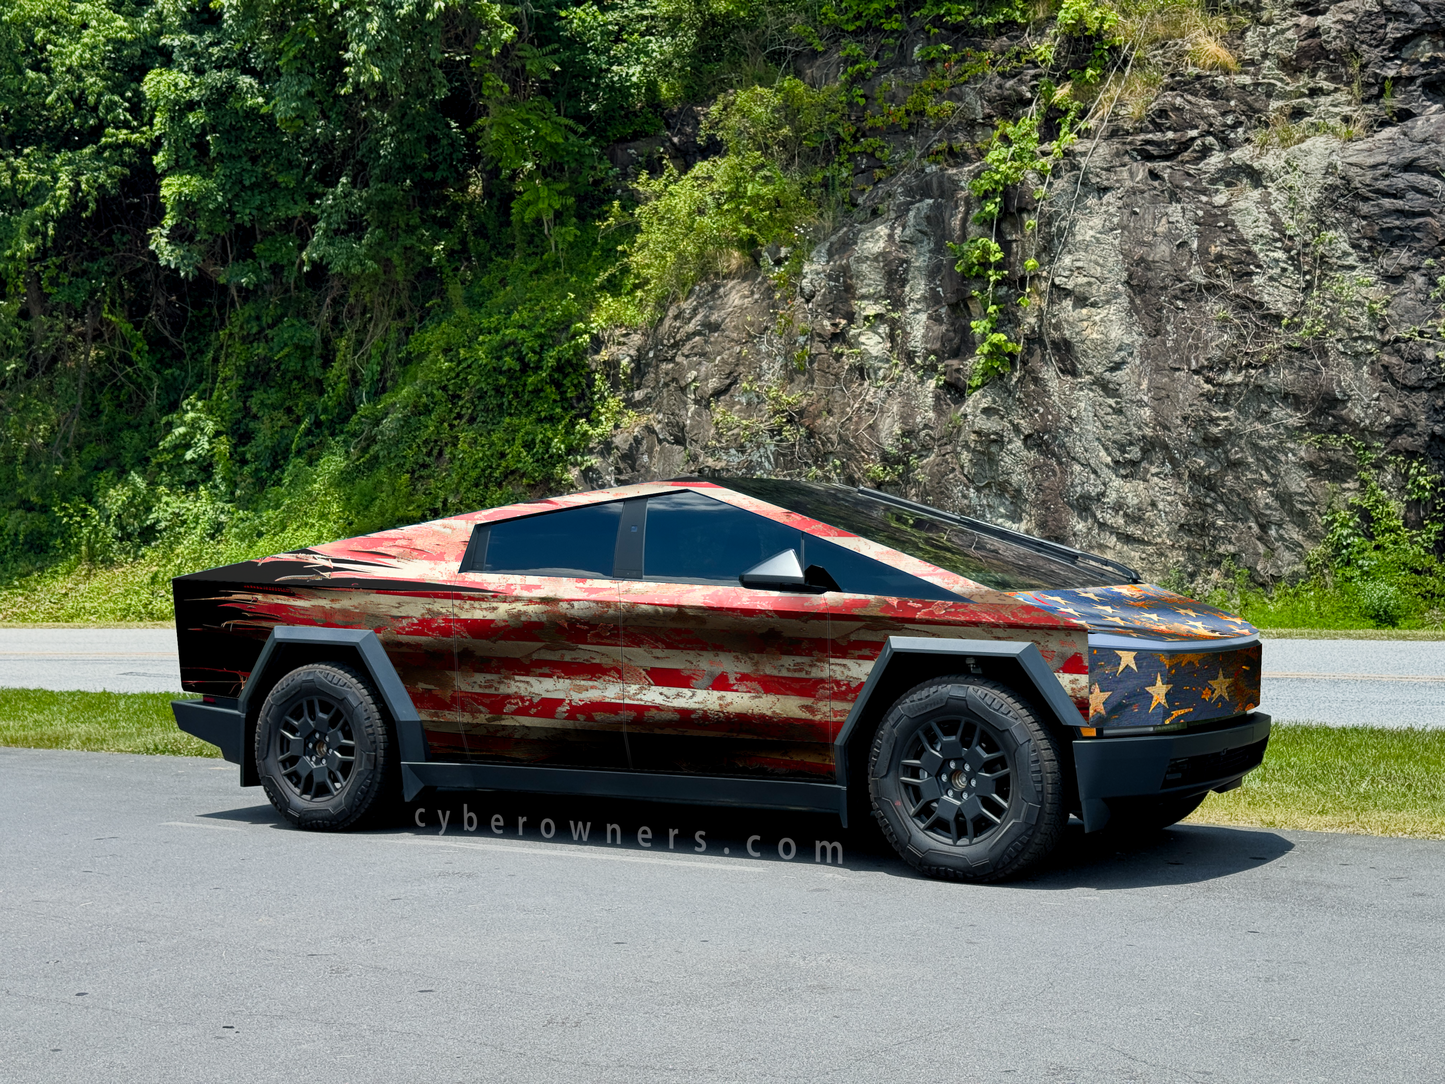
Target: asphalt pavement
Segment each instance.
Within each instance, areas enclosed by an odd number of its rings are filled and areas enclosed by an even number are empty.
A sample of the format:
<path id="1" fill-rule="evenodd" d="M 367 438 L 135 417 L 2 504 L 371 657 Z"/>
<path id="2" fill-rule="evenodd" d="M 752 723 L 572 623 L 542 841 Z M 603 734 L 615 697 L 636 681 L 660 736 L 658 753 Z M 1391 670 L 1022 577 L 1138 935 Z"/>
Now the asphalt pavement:
<path id="1" fill-rule="evenodd" d="M 1445 641 L 1393 641 L 1265 639 L 1263 660 L 1262 709 L 1281 721 L 1393 727 L 1445 728 Z"/>
<path id="2" fill-rule="evenodd" d="M 126 692 L 181 692 L 181 683 L 174 629 L 123 628 L 67 629 L 27 628 L 0 628 L 0 687 Z"/>
<path id="3" fill-rule="evenodd" d="M 1445 641 L 1271 640 L 1265 642 L 1262 709 L 1281 721 L 1311 721 L 1337 725 L 1445 727 Z M 28 687 L 136 692 L 181 692 L 175 634 L 168 629 L 0 629 L 0 687 Z"/>
<path id="4" fill-rule="evenodd" d="M 0 1079 L 9 1082 L 436 1082 L 959 1081 L 1095 1082 L 1439 1080 L 1445 1047 L 1437 1010 L 1445 996 L 1445 843 L 1186 825 L 1130 848 L 1070 832 L 1053 866 L 1022 884 L 988 887 L 927 881 L 864 837 L 843 837 L 826 818 L 516 796 L 424 797 L 403 828 L 346 835 L 307 834 L 282 825 L 256 790 L 238 790 L 234 767 L 193 759 L 0 749 Z M 840 862 L 824 864 L 820 840 L 844 843 Z"/>

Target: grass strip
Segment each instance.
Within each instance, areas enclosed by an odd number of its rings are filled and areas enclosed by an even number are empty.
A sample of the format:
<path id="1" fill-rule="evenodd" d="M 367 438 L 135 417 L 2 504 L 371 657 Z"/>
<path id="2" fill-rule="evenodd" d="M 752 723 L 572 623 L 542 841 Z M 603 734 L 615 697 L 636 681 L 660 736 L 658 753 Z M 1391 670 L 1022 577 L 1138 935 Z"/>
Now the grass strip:
<path id="1" fill-rule="evenodd" d="M 1241 787 L 1229 793 L 1210 795 L 1189 822 L 1436 839 L 1445 838 L 1445 730 L 1369 728 L 1286 723 L 1275 725 L 1264 763 L 1247 777 Z"/>
<path id="2" fill-rule="evenodd" d="M 127 693 L 60 691 L 0 688 L 0 745 L 105 752 L 220 757 L 219 749 L 178 730 L 169 702 L 180 697 L 167 693 Z"/>
<path id="3" fill-rule="evenodd" d="M 1265 763 L 1247 777 L 1243 786 L 1225 795 L 1212 794 L 1188 821 L 1199 823 L 1445 839 L 1445 730 L 1392 729 L 1284 723 L 1275 725 Z M 0 745 L 106 752 L 220 757 L 216 748 L 177 730 L 170 708 L 171 693 L 62 692 L 27 689 L 0 689 Z"/>
<path id="4" fill-rule="evenodd" d="M 1340 629 L 1318 628 L 1261 628 L 1262 639 L 1300 639 L 1319 640 L 1334 639 L 1384 641 L 1445 641 L 1445 629 L 1417 629 L 1413 630 L 1391 629 Z"/>

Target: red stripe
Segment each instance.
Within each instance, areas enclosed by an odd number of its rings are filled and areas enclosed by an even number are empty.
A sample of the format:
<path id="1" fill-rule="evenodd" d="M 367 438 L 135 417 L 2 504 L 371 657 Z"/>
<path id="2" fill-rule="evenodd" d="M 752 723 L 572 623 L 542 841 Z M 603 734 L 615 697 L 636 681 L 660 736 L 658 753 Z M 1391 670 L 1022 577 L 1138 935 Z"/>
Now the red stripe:
<path id="1" fill-rule="evenodd" d="M 622 679 L 621 664 L 615 663 L 552 659 L 488 657 L 462 652 L 458 661 L 458 679 L 468 674 L 510 677 L 524 677 L 529 676 L 572 679 L 596 683 L 609 682 L 620 683 Z"/>
<path id="2" fill-rule="evenodd" d="M 521 716 L 545 721 L 618 721 L 628 715 L 637 713 L 637 707 L 620 701 L 578 699 L 574 700 L 557 697 L 531 697 L 500 693 L 474 693 L 462 691 L 457 695 L 462 716 Z"/>

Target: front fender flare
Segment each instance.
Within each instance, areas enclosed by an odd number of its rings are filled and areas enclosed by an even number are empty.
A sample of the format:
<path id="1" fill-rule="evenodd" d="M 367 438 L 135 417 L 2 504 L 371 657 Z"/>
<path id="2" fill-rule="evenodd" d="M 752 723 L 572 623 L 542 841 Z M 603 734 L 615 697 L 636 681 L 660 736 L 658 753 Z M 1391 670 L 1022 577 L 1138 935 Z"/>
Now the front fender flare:
<path id="1" fill-rule="evenodd" d="M 891 667 L 912 657 L 953 657 L 962 664 L 965 658 L 983 658 L 1013 664 L 1032 688 L 1036 701 L 1060 728 L 1073 728 L 1082 725 L 1079 711 L 1067 695 L 1055 674 L 1048 666 L 1034 642 L 895 636 L 888 638 L 835 741 L 835 759 L 839 784 L 848 784 L 848 747 L 862 721 L 870 715 L 870 707 L 886 711 L 888 706 L 871 703 Z"/>

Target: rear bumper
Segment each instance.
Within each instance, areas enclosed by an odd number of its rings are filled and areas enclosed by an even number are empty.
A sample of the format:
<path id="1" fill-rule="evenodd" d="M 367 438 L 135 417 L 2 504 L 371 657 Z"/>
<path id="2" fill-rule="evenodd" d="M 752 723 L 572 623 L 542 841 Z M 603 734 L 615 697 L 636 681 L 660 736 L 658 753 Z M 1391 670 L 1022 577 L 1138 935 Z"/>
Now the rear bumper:
<path id="1" fill-rule="evenodd" d="M 179 729 L 219 748 L 224 759 L 241 766 L 243 786 L 256 785 L 258 780 L 247 776 L 254 776 L 254 769 L 246 755 L 247 737 L 244 715 L 232 701 L 209 703 L 197 700 L 180 700 L 170 702 Z"/>
<path id="2" fill-rule="evenodd" d="M 1085 831 L 1101 829 L 1108 821 L 1108 798 L 1184 796 L 1232 788 L 1262 762 L 1271 729 L 1270 716 L 1256 712 L 1241 717 L 1238 726 L 1192 734 L 1187 732 L 1129 737 L 1075 740 L 1073 750 Z"/>

